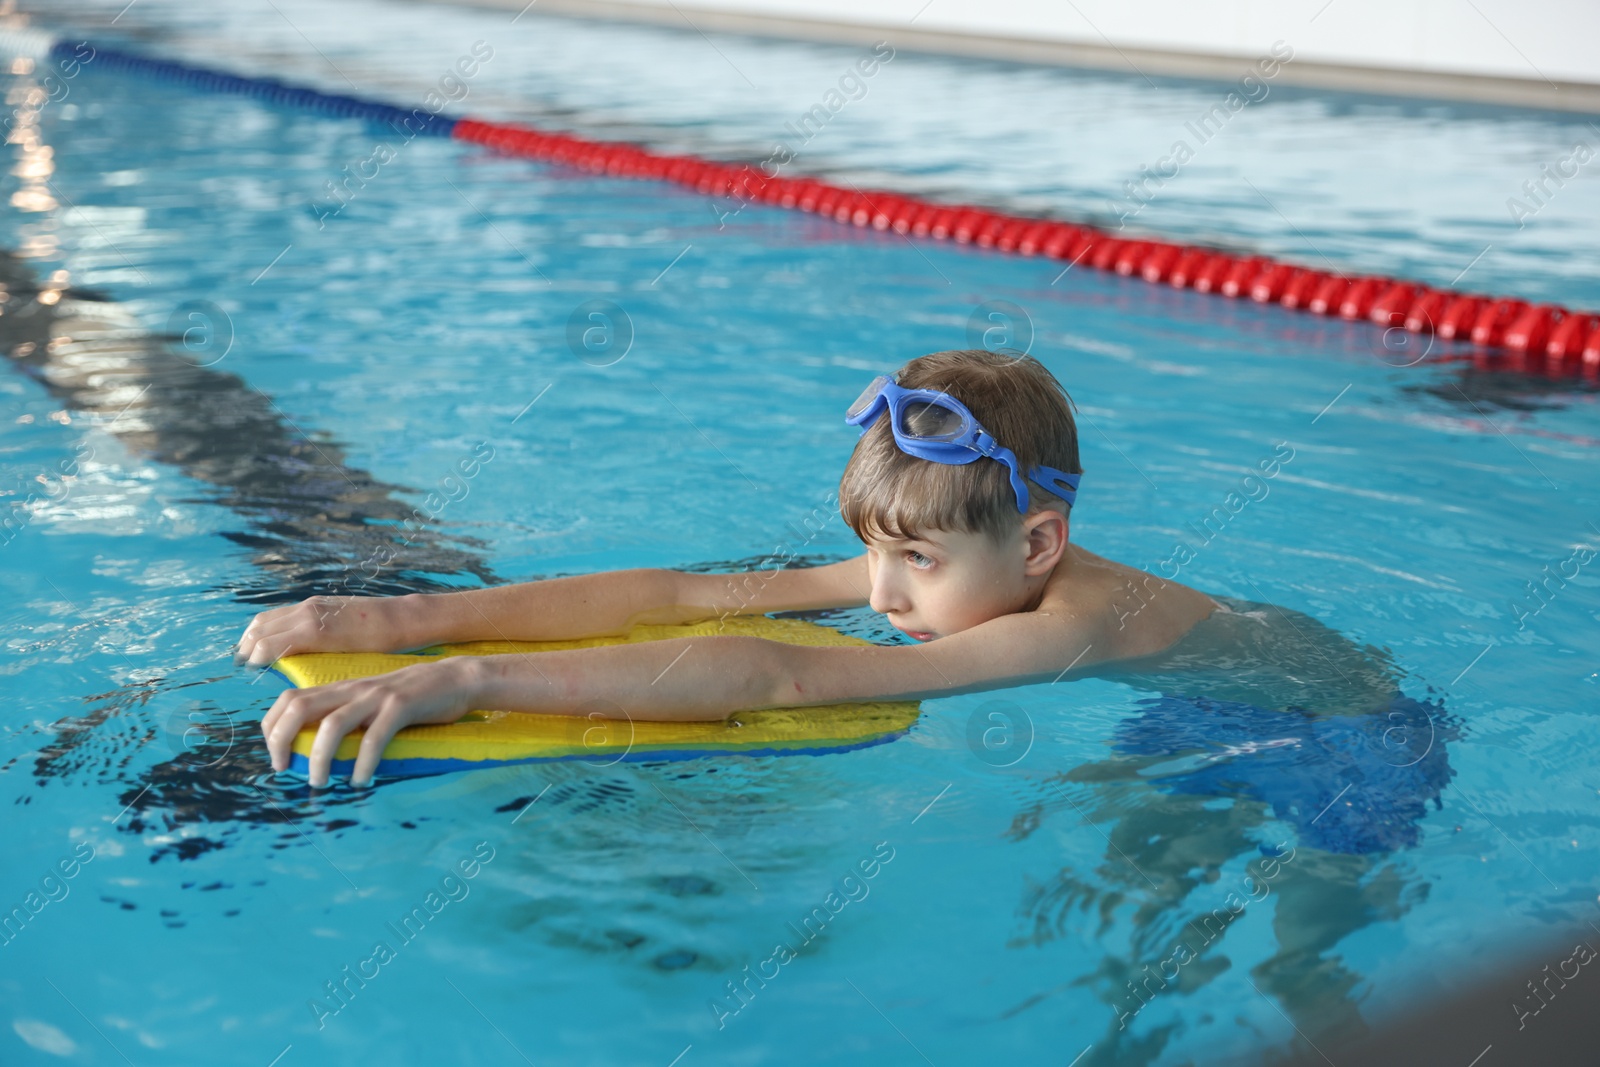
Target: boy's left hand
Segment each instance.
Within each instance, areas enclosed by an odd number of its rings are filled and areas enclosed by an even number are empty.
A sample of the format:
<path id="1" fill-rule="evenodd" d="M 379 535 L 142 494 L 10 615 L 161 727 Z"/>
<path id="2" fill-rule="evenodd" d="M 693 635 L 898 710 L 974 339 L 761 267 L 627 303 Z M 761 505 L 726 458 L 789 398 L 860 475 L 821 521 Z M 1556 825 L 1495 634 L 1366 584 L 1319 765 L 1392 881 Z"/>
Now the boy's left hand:
<path id="1" fill-rule="evenodd" d="M 368 784 L 390 739 L 402 728 L 416 724 L 455 722 L 472 709 L 476 688 L 472 683 L 474 666 L 468 657 L 451 657 L 432 663 L 417 664 L 381 675 L 283 692 L 265 715 L 261 724 L 275 772 L 288 767 L 294 740 L 304 725 L 321 721 L 308 760 L 309 784 L 319 788 L 327 784 L 331 763 L 343 737 L 359 726 L 365 729 L 350 779 L 352 787 Z"/>

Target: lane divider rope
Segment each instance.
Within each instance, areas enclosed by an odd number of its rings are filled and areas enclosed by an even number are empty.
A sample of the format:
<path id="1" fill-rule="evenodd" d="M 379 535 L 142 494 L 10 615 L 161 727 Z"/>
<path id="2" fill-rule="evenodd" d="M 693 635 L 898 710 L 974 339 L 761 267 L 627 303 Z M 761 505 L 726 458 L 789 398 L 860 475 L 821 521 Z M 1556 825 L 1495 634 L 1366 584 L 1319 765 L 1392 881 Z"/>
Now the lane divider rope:
<path id="1" fill-rule="evenodd" d="M 251 77 L 65 40 L 38 30 L 0 30 L 0 56 L 50 59 L 165 78 L 196 88 L 247 95 L 276 104 L 385 124 L 407 136 L 446 136 L 503 153 L 609 176 L 669 181 L 708 195 L 814 213 L 848 225 L 955 242 L 1026 256 L 1040 256 L 1177 288 L 1237 298 L 1471 344 L 1483 353 L 1501 349 L 1510 357 L 1479 363 L 1486 368 L 1553 373 L 1579 371 L 1591 378 L 1600 370 L 1600 313 L 1455 290 L 1379 275 L 1357 275 L 1307 268 L 1268 257 L 1138 237 L 1119 238 L 1093 226 L 937 202 L 890 191 L 848 188 L 811 178 L 769 176 L 753 165 L 654 152 L 630 143 L 601 141 L 519 125 L 458 118 L 294 86 L 269 77 Z M 91 63 L 82 63 L 83 49 L 93 47 Z"/>

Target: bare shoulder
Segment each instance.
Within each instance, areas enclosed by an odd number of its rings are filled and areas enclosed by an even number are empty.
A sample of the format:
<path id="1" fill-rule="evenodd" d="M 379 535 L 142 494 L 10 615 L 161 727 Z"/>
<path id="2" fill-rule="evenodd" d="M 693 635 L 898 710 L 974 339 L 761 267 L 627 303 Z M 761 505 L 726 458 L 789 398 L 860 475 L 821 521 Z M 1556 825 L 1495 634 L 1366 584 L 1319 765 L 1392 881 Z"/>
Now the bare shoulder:
<path id="1" fill-rule="evenodd" d="M 1098 662 L 1151 655 L 1169 647 L 1185 635 L 1197 623 L 1226 606 L 1194 588 L 1097 555 L 1071 543 L 1069 551 L 1055 571 L 1036 610 L 1057 611 L 1076 616 L 1090 624 L 1097 643 L 1092 659 Z"/>

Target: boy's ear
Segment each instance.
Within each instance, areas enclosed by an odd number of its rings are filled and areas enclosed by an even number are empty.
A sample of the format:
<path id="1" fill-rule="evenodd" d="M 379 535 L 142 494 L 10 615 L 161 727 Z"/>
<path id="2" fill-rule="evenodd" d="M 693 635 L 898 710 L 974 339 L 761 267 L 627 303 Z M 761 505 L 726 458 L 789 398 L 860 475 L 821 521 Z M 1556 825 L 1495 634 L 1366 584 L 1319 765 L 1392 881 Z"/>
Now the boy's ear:
<path id="1" fill-rule="evenodd" d="M 1025 561 L 1025 574 L 1030 577 L 1048 573 L 1055 567 L 1065 552 L 1068 542 L 1070 525 L 1068 517 L 1054 510 L 1046 509 L 1027 518 L 1024 523 Z"/>

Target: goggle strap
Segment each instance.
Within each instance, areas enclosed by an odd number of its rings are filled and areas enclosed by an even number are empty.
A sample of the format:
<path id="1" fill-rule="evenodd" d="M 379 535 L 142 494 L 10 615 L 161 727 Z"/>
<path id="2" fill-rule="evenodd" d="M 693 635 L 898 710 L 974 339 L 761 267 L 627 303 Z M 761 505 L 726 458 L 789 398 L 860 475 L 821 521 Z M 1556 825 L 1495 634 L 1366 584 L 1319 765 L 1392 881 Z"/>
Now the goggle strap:
<path id="1" fill-rule="evenodd" d="M 1082 474 L 1070 474 L 1051 467 L 1040 465 L 1032 470 L 1029 476 L 1036 483 L 1060 497 L 1070 505 L 1075 503 L 1076 490 L 1081 481 Z"/>
<path id="2" fill-rule="evenodd" d="M 1028 490 L 1020 474 L 1019 465 L 1013 452 L 1006 447 L 995 444 L 993 448 L 984 454 L 995 460 L 1003 463 L 1007 469 L 1010 482 L 1017 502 L 1019 513 L 1026 513 L 1028 498 Z M 987 438 L 992 443 L 994 438 Z"/>

